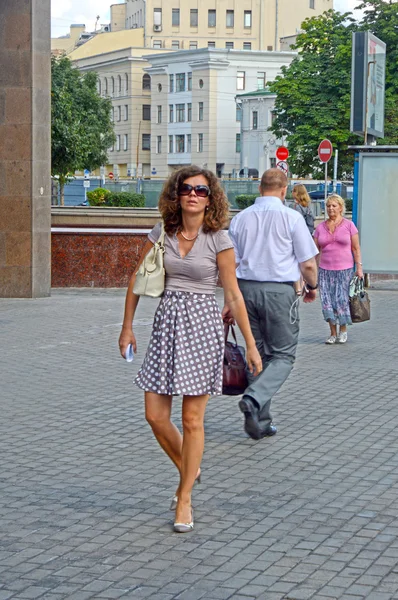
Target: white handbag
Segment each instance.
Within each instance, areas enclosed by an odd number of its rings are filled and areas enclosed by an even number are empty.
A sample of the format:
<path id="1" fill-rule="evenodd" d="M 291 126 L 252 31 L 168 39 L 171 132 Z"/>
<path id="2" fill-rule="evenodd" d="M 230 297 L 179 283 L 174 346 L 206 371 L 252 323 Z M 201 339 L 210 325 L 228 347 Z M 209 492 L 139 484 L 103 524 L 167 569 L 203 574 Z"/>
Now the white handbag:
<path id="1" fill-rule="evenodd" d="M 137 272 L 135 283 L 133 289 L 133 293 L 140 296 L 159 297 L 163 294 L 165 285 L 164 252 L 164 241 L 165 233 L 163 220 L 162 222 L 161 234 L 158 240 L 146 255 Z"/>

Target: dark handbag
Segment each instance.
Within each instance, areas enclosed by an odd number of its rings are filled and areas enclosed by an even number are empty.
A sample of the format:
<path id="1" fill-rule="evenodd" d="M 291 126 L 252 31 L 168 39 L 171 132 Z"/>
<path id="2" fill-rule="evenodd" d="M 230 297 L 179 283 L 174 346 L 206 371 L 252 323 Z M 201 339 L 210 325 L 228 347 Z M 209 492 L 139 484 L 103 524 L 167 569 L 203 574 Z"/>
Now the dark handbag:
<path id="1" fill-rule="evenodd" d="M 364 288 L 364 281 L 358 277 L 354 277 L 350 283 L 349 303 L 351 318 L 353 323 L 358 323 L 370 320 L 370 300 L 368 295 Z"/>
<path id="2" fill-rule="evenodd" d="M 223 386 L 222 393 L 225 395 L 238 395 L 242 394 L 248 385 L 246 370 L 245 349 L 237 344 L 236 334 L 232 325 L 224 324 L 225 338 L 225 346 L 223 368 Z M 229 329 L 231 330 L 234 342 L 228 342 Z"/>

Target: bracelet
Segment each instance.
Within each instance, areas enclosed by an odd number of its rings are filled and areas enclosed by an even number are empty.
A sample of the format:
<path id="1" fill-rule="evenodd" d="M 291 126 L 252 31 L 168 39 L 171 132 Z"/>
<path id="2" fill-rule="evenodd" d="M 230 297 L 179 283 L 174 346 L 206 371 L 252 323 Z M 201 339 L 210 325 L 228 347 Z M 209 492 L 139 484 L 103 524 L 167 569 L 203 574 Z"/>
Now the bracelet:
<path id="1" fill-rule="evenodd" d="M 362 267 L 363 263 L 361 262 L 357 262 L 357 265 L 361 265 Z"/>
<path id="2" fill-rule="evenodd" d="M 306 282 L 306 286 L 308 289 L 313 291 L 314 290 L 318 289 L 318 284 L 317 282 L 315 286 L 311 286 L 308 282 Z"/>

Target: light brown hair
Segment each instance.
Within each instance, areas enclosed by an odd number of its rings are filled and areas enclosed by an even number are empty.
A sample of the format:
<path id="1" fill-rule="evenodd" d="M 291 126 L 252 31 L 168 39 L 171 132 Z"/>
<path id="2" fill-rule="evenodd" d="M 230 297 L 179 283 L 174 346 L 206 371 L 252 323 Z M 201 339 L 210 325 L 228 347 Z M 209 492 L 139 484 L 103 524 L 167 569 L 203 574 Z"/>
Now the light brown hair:
<path id="1" fill-rule="evenodd" d="M 285 174 L 280 170 L 276 168 L 272 168 L 265 171 L 262 176 L 260 184 L 260 188 L 261 192 L 268 192 L 278 190 L 284 188 L 288 186 L 288 180 Z"/>
<path id="2" fill-rule="evenodd" d="M 295 198 L 300 205 L 304 207 L 310 206 L 311 200 L 306 188 L 303 184 L 298 184 L 294 186 L 293 191 L 295 194 Z"/>
<path id="3" fill-rule="evenodd" d="M 226 196 L 216 176 L 209 170 L 194 166 L 187 166 L 174 171 L 168 178 L 163 187 L 158 204 L 161 215 L 164 221 L 166 234 L 172 235 L 178 231 L 182 225 L 182 213 L 179 198 L 179 190 L 182 184 L 189 178 L 201 175 L 205 178 L 210 189 L 209 200 L 209 206 L 204 215 L 203 232 L 208 233 L 212 231 L 218 231 L 224 228 L 227 224 L 229 213 L 229 204 Z"/>

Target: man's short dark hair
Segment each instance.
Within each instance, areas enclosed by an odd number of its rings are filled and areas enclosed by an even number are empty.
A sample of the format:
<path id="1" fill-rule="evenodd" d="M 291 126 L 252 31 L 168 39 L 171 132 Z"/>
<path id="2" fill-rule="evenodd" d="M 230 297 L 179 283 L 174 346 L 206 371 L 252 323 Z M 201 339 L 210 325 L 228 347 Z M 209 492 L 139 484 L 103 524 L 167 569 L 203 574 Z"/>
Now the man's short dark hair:
<path id="1" fill-rule="evenodd" d="M 284 188 L 288 186 L 288 180 L 285 174 L 280 170 L 276 168 L 272 168 L 265 171 L 262 176 L 260 186 L 262 192 L 267 192 L 277 190 Z"/>

